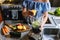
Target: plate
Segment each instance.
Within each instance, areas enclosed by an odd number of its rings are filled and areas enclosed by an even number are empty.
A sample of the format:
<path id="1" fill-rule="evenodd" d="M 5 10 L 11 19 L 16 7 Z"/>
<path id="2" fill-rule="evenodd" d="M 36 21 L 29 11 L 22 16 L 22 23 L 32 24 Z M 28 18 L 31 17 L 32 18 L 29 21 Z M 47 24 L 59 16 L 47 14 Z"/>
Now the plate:
<path id="1" fill-rule="evenodd" d="M 26 29 L 27 30 L 22 29 L 18 29 L 15 31 L 19 32 L 23 32 L 30 31 L 32 29 L 27 25 L 25 25 Z"/>
<path id="2" fill-rule="evenodd" d="M 17 31 L 17 32 L 26 32 L 26 31 L 30 31 L 31 29 L 30 26 L 27 25 L 27 24 L 21 24 L 24 25 L 22 27 L 25 26 L 26 29 L 19 29 L 17 28 L 17 29 L 15 29 L 14 31 Z M 20 27 L 21 27 L 21 26 Z"/>

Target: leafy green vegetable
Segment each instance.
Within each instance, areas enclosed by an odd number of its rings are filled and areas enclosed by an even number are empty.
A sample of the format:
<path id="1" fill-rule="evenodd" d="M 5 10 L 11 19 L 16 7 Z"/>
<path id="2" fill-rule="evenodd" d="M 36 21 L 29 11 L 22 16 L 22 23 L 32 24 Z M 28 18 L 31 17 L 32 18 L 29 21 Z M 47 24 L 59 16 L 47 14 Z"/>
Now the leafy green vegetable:
<path id="1" fill-rule="evenodd" d="M 49 14 L 57 16 L 60 16 L 60 7 L 56 8 L 57 9 L 53 12 L 48 12 Z"/>
<path id="2" fill-rule="evenodd" d="M 59 16 L 60 16 L 60 7 L 59 7 L 55 10 L 54 15 Z"/>

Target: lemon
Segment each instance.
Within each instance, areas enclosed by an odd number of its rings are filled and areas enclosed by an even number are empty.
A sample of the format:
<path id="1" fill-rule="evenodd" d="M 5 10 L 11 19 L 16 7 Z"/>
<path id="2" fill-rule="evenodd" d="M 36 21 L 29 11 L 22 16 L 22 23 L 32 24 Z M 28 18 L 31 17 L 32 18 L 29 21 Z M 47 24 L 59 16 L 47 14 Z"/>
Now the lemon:
<path id="1" fill-rule="evenodd" d="M 35 16 L 37 11 L 35 10 L 30 10 L 33 14 Z"/>
<path id="2" fill-rule="evenodd" d="M 23 27 L 21 26 L 17 26 L 18 29 L 23 29 Z"/>

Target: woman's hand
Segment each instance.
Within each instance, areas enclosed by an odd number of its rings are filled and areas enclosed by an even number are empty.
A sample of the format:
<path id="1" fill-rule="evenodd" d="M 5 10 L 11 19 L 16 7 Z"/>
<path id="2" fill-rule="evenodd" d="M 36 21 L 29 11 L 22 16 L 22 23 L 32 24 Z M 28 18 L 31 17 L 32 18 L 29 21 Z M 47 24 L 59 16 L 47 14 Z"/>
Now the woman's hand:
<path id="1" fill-rule="evenodd" d="M 27 16 L 27 12 L 22 12 L 23 17 L 26 17 Z"/>
<path id="2" fill-rule="evenodd" d="M 27 11 L 23 13 L 23 16 L 28 17 L 33 17 L 34 15 L 35 14 L 31 11 Z"/>
<path id="3" fill-rule="evenodd" d="M 42 31 L 43 31 L 43 25 L 41 25 L 39 29 Z"/>
<path id="4" fill-rule="evenodd" d="M 24 18 L 26 14 L 27 9 L 26 11 L 26 8 L 22 8 L 22 14 Z"/>
<path id="5" fill-rule="evenodd" d="M 37 11 L 35 10 L 29 10 L 30 14 L 33 16 L 35 16 Z"/>
<path id="6" fill-rule="evenodd" d="M 47 20 L 48 16 L 48 12 L 44 12 L 44 14 L 42 18 L 41 28 L 38 29 L 43 30 L 43 27 Z"/>

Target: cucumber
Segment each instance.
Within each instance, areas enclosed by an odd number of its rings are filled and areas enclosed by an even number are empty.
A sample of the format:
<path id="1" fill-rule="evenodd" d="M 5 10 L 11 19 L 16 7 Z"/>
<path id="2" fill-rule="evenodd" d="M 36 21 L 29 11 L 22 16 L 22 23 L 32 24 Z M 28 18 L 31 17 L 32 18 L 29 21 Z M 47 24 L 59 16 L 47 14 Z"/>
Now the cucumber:
<path id="1" fill-rule="evenodd" d="M 54 15 L 54 12 L 48 12 L 49 14 Z"/>

